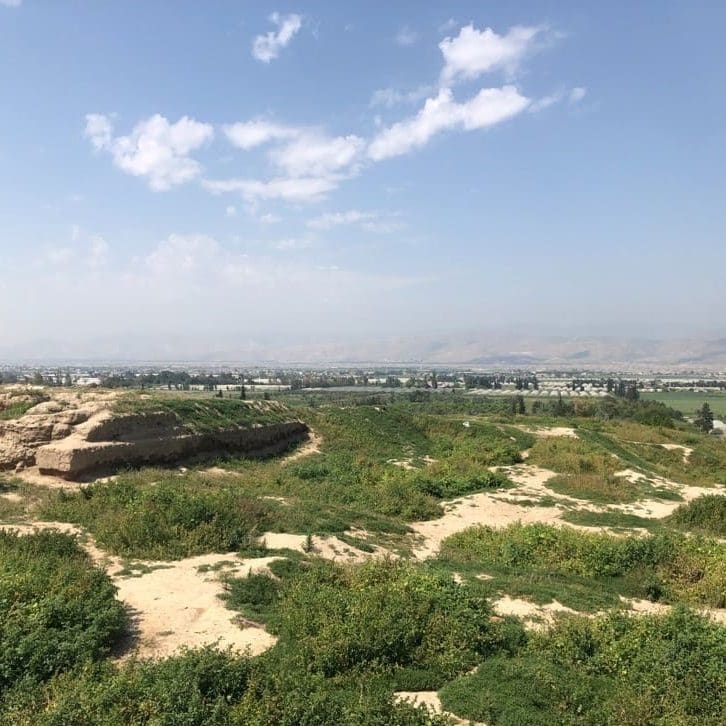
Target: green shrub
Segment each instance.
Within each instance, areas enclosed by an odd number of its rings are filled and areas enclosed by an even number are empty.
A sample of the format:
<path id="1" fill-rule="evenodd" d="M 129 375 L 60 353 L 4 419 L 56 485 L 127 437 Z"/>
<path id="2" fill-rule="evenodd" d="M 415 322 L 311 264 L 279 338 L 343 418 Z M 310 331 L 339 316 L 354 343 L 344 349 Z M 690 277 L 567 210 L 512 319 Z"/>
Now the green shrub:
<path id="1" fill-rule="evenodd" d="M 714 540 L 685 536 L 670 532 L 661 532 L 645 537 L 623 537 L 577 531 L 567 528 L 540 524 L 526 525 L 515 524 L 498 530 L 487 527 L 474 527 L 451 536 L 443 542 L 439 560 L 452 568 L 462 567 L 511 576 L 531 579 L 534 593 L 538 590 L 537 579 L 567 576 L 591 579 L 593 588 L 636 597 L 719 607 L 726 605 L 726 545 Z"/>
<path id="2" fill-rule="evenodd" d="M 373 561 L 356 568 L 340 568 L 328 564 L 312 567 L 303 577 L 293 580 L 280 599 L 274 627 L 281 637 L 281 643 L 293 647 L 297 655 L 311 672 L 331 677 L 353 671 L 385 669 L 405 679 L 401 672 L 408 671 L 407 685 L 411 687 L 411 674 L 415 671 L 418 689 L 435 687 L 446 679 L 471 667 L 482 656 L 496 649 L 501 639 L 501 632 L 490 620 L 491 611 L 485 599 L 474 596 L 447 576 L 401 562 Z"/>
<path id="3" fill-rule="evenodd" d="M 671 524 L 682 529 L 714 535 L 720 537 L 726 537 L 726 495 L 704 495 L 678 507 L 666 520 Z"/>
<path id="4" fill-rule="evenodd" d="M 570 618 L 548 632 L 532 636 L 528 645 L 512 658 L 497 656 L 486 661 L 473 675 L 465 676 L 444 687 L 441 693 L 443 705 L 460 716 L 502 726 L 525 724 L 564 724 L 641 726 L 645 724 L 721 724 L 726 696 L 726 682 L 723 678 L 723 664 L 726 660 L 726 629 L 686 610 L 677 610 L 666 616 L 630 617 L 618 614 L 596 619 Z"/>
<path id="5" fill-rule="evenodd" d="M 36 683 L 48 679 L 54 674 L 88 661 L 98 660 L 107 654 L 126 626 L 125 610 L 115 597 L 116 589 L 105 574 L 93 566 L 87 556 L 70 536 L 52 531 L 22 536 L 12 532 L 0 531 L 0 695 L 17 681 L 26 680 Z"/>
<path id="6" fill-rule="evenodd" d="M 188 491 L 177 476 L 159 471 L 160 481 L 150 486 L 137 484 L 138 476 L 123 476 L 115 481 L 93 485 L 76 494 L 61 493 L 43 507 L 43 515 L 48 518 L 80 524 L 92 532 L 100 545 L 117 555 L 130 558 L 173 559 L 210 552 L 228 552 L 249 546 L 251 534 L 261 533 L 269 522 L 269 515 L 275 504 L 254 498 L 231 488 L 207 488 L 201 491 Z"/>

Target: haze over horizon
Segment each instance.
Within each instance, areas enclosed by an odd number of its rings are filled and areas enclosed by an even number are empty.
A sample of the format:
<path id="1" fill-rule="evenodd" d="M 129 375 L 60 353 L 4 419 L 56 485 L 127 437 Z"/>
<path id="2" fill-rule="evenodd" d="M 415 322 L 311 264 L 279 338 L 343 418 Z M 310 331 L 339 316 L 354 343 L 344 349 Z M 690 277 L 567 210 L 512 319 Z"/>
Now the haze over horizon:
<path id="1" fill-rule="evenodd" d="M 402 2 L 383 8 L 364 3 L 179 2 L 113 3 L 0 0 L 0 185 L 0 357 L 92 350 L 136 340 L 136 355 L 183 340 L 188 350 L 290 350 L 350 344 L 351 353 L 390 340 L 441 337 L 452 352 L 472 330 L 509 340 L 501 350 L 522 351 L 516 342 L 544 338 L 679 341 L 725 338 L 724 131 L 726 54 L 720 37 L 726 9 L 707 2 L 555 3 Z M 710 344 L 681 355 L 726 355 Z"/>

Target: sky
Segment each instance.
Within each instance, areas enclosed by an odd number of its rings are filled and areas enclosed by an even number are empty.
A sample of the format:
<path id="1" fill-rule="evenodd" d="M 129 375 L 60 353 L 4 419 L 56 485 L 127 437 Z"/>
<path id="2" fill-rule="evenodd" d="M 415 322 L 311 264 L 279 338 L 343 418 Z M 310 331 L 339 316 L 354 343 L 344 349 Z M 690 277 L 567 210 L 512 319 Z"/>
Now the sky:
<path id="1" fill-rule="evenodd" d="M 197 341 L 327 341 L 485 329 L 569 336 L 683 337 L 724 334 L 726 247 L 726 85 L 726 48 L 722 41 L 726 3 L 694 0 L 587 2 L 405 1 L 378 3 L 365 2 L 202 0 L 0 0 L 0 351 L 52 340 L 87 350 L 97 338 L 182 336 Z"/>

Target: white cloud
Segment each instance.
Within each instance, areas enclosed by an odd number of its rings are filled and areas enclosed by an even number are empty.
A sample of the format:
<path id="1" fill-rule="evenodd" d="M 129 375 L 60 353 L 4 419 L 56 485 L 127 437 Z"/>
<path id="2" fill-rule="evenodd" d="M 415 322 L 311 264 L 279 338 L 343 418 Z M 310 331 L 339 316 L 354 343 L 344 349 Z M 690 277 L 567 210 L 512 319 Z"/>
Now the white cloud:
<path id="1" fill-rule="evenodd" d="M 527 110 L 532 113 L 536 113 L 560 102 L 563 98 L 563 95 L 560 91 L 555 93 L 551 94 L 532 101 Z"/>
<path id="2" fill-rule="evenodd" d="M 522 96 L 514 86 L 509 85 L 501 88 L 482 89 L 477 95 L 462 104 L 456 102 L 450 89 L 442 89 L 436 98 L 429 98 L 416 116 L 397 123 L 379 133 L 368 146 L 368 155 L 372 160 L 377 161 L 409 152 L 413 149 L 425 145 L 436 133 L 455 128 L 469 130 L 486 128 L 502 122 L 522 112 L 530 102 L 526 97 Z"/>
<path id="3" fill-rule="evenodd" d="M 22 4 L 22 0 L 0 0 L 0 5 L 1 5 L 14 8 L 18 7 Z"/>
<path id="4" fill-rule="evenodd" d="M 270 22 L 277 26 L 277 31 L 269 31 L 268 33 L 259 35 L 254 39 L 252 47 L 252 56 L 261 62 L 268 63 L 279 56 L 280 50 L 286 47 L 300 29 L 302 24 L 302 16 L 293 14 L 283 16 L 276 12 L 269 16 Z"/>
<path id="5" fill-rule="evenodd" d="M 355 135 L 332 137 L 317 135 L 307 134 L 286 145 L 273 150 L 270 154 L 270 158 L 274 164 L 284 171 L 289 177 L 310 177 L 325 176 L 338 172 L 351 166 L 359 157 L 365 144 L 363 139 Z"/>
<path id="6" fill-rule="evenodd" d="M 326 213 L 310 219 L 305 223 L 309 228 L 320 231 L 326 231 L 338 226 L 349 225 L 358 225 L 365 230 L 376 233 L 387 234 L 401 229 L 405 226 L 401 221 L 394 218 L 382 216 L 380 212 L 366 212 L 354 209 L 341 212 Z"/>
<path id="7" fill-rule="evenodd" d="M 100 114 L 88 114 L 86 118 L 85 134 L 97 150 L 104 150 L 111 154 L 115 166 L 129 174 L 146 178 L 151 188 L 156 191 L 162 191 L 191 180 L 199 175 L 202 166 L 188 155 L 213 138 L 214 133 L 212 125 L 198 122 L 185 116 L 175 123 L 170 123 L 165 117 L 158 114 L 138 123 L 129 135 L 113 137 L 113 127 L 109 118 Z"/>
<path id="8" fill-rule="evenodd" d="M 102 236 L 89 234 L 78 225 L 72 224 L 70 236 L 72 244 L 68 245 L 49 246 L 45 248 L 40 259 L 43 264 L 53 267 L 64 266 L 72 262 L 84 264 L 91 268 L 97 269 L 106 264 L 109 246 Z"/>
<path id="9" fill-rule="evenodd" d="M 574 87 L 570 92 L 569 97 L 569 101 L 572 105 L 578 103 L 584 99 L 587 93 L 587 89 L 583 87 Z"/>
<path id="10" fill-rule="evenodd" d="M 271 213 L 267 213 L 262 215 L 258 219 L 259 222 L 264 225 L 270 225 L 278 223 L 281 221 L 280 217 Z"/>
<path id="11" fill-rule="evenodd" d="M 370 107 L 385 107 L 390 108 L 400 104 L 410 104 L 419 102 L 428 96 L 433 89 L 428 85 L 423 85 L 409 91 L 400 91 L 390 87 L 374 91 L 370 103 Z"/>
<path id="12" fill-rule="evenodd" d="M 374 219 L 377 215 L 370 212 L 364 212 L 357 210 L 349 210 L 344 212 L 325 213 L 309 220 L 306 223 L 308 227 L 318 230 L 328 230 L 337 226 L 353 224 L 368 220 Z"/>
<path id="13" fill-rule="evenodd" d="M 53 266 L 66 264 L 72 260 L 75 256 L 74 250 L 70 247 L 64 246 L 66 247 L 50 247 L 45 250 L 44 257 L 45 262 L 46 262 Z"/>
<path id="14" fill-rule="evenodd" d="M 238 193 L 249 202 L 253 202 L 276 199 L 293 202 L 310 202 L 317 201 L 323 198 L 338 185 L 339 179 L 335 177 L 322 178 L 306 177 L 297 178 L 275 178 L 267 181 L 248 179 L 204 180 L 201 184 L 212 193 Z"/>
<path id="15" fill-rule="evenodd" d="M 290 251 L 308 249 L 313 246 L 312 240 L 305 238 L 288 238 L 273 242 L 271 246 L 278 251 Z"/>
<path id="16" fill-rule="evenodd" d="M 504 35 L 499 35 L 489 27 L 481 31 L 470 24 L 461 28 L 458 36 L 445 38 L 439 44 L 445 63 L 441 76 L 442 85 L 447 86 L 457 81 L 474 79 L 485 73 L 497 70 L 503 70 L 510 75 L 514 73 L 522 60 L 533 48 L 535 39 L 543 31 L 542 27 L 528 26 L 514 26 Z"/>
<path id="17" fill-rule="evenodd" d="M 102 114 L 87 114 L 86 119 L 85 136 L 90 139 L 93 146 L 98 150 L 105 149 L 111 145 L 113 128 L 109 118 Z"/>
<path id="18" fill-rule="evenodd" d="M 418 33 L 408 26 L 403 26 L 398 32 L 395 38 L 396 43 L 400 46 L 407 47 L 414 45 L 418 39 Z"/>
<path id="19" fill-rule="evenodd" d="M 265 144 L 271 141 L 288 139 L 293 138 L 299 134 L 299 130 L 262 120 L 253 120 L 245 122 L 239 122 L 224 126 L 223 130 L 229 141 L 238 148 L 246 150 Z"/>
<path id="20" fill-rule="evenodd" d="M 226 217 L 231 218 L 236 216 L 237 214 L 237 210 L 235 206 L 233 205 L 228 205 L 226 208 L 225 213 Z"/>

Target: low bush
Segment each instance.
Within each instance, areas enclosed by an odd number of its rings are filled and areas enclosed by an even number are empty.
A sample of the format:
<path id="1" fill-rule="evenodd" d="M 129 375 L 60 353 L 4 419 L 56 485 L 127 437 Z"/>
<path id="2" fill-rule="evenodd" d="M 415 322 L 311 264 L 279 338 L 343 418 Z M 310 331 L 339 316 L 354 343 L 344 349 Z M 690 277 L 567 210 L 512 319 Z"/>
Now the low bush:
<path id="1" fill-rule="evenodd" d="M 570 575 L 579 578 L 591 578 L 591 588 L 640 598 L 724 607 L 726 603 L 726 545 L 714 540 L 685 536 L 670 532 L 661 532 L 645 537 L 623 537 L 583 532 L 540 524 L 516 525 L 497 530 L 487 527 L 474 527 L 449 537 L 442 545 L 439 561 L 452 568 L 465 567 L 506 576 L 518 576 L 520 586 L 530 579 L 533 595 L 542 594 L 536 580 Z M 564 590 L 560 601 L 568 594 Z"/>
<path id="2" fill-rule="evenodd" d="M 43 532 L 22 536 L 13 532 L 0 531 L 0 696 L 18 681 L 42 682 L 57 673 L 87 662 L 98 660 L 107 655 L 125 628 L 127 620 L 123 606 L 115 597 L 116 589 L 106 574 L 94 566 L 72 537 L 55 532 Z"/>
<path id="3" fill-rule="evenodd" d="M 62 493 L 45 504 L 41 514 L 47 518 L 80 524 L 93 533 L 99 544 L 113 553 L 127 558 L 174 559 L 210 552 L 227 552 L 243 548 L 249 544 L 251 534 L 260 534 L 270 521 L 270 513 L 277 505 L 247 495 L 231 488 L 214 488 L 192 491 L 183 486 L 178 477 L 159 471 L 160 480 L 152 486 L 136 483 L 140 476 L 128 475 L 115 481 L 93 485 L 75 494 Z"/>
<path id="4" fill-rule="evenodd" d="M 462 717 L 500 726 L 565 724 L 642 726 L 646 724 L 700 724 L 704 726 L 721 724 L 726 696 L 726 682 L 723 678 L 723 664 L 726 660 L 726 629 L 686 610 L 676 610 L 669 615 L 633 617 L 616 614 L 594 619 L 570 618 L 549 632 L 533 635 L 528 645 L 513 657 L 499 656 L 489 659 L 473 674 L 462 677 L 441 690 L 443 706 Z"/>
<path id="5" fill-rule="evenodd" d="M 726 496 L 713 494 L 701 496 L 686 504 L 681 505 L 667 518 L 667 522 L 680 529 L 722 537 L 726 537 Z"/>
<path id="6" fill-rule="evenodd" d="M 401 562 L 373 561 L 359 567 L 340 567 L 325 563 L 316 563 L 282 589 L 275 616 L 268 622 L 281 639 L 280 647 L 289 651 L 310 671 L 330 678 L 347 673 L 369 671 L 390 673 L 395 682 L 411 689 L 436 688 L 449 678 L 470 668 L 482 657 L 500 648 L 504 636 L 499 625 L 491 621 L 491 610 L 485 599 L 474 595 L 466 588 L 456 584 L 449 576 Z"/>

